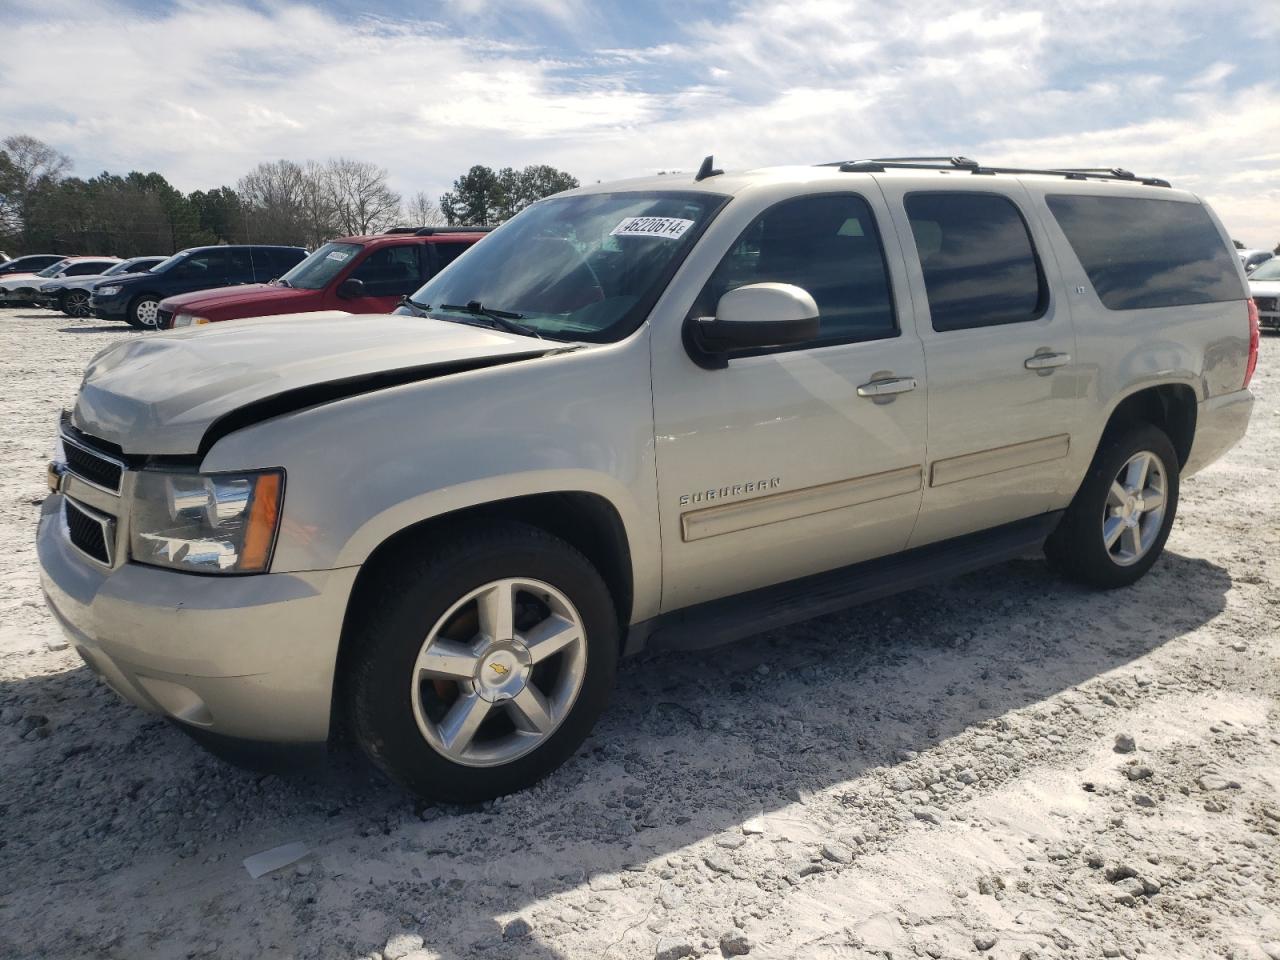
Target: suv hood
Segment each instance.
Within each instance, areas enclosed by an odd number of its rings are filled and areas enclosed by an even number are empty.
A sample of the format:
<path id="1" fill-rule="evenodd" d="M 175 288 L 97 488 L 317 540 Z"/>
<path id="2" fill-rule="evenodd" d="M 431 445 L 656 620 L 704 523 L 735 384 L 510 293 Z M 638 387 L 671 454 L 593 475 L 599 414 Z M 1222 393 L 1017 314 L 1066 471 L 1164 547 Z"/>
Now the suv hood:
<path id="1" fill-rule="evenodd" d="M 165 298 L 162 302 L 163 309 L 179 312 L 190 313 L 214 307 L 225 308 L 248 302 L 278 304 L 293 300 L 309 299 L 315 296 L 319 291 L 265 284 L 249 284 L 229 287 L 214 288 L 175 295 Z"/>
<path id="2" fill-rule="evenodd" d="M 72 425 L 89 435 L 119 446 L 126 454 L 187 455 L 202 453 L 220 436 L 252 423 L 302 408 L 392 386 L 563 351 L 565 345 L 452 322 L 400 315 L 352 315 L 336 311 L 253 319 L 131 339 L 101 352 L 88 364 L 72 416 Z"/>
<path id="3" fill-rule="evenodd" d="M 1280 280 L 1250 280 L 1249 284 L 1250 296 L 1280 296 Z"/>

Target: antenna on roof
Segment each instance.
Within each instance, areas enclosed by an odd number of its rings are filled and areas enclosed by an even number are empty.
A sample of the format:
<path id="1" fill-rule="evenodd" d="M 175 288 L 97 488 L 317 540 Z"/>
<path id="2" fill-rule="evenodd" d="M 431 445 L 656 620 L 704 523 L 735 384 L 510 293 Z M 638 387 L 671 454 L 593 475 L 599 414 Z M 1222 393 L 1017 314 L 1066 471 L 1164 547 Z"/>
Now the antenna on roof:
<path id="1" fill-rule="evenodd" d="M 714 168 L 714 162 L 712 154 L 704 158 L 698 171 L 694 178 L 696 182 L 715 176 L 723 174 L 723 170 Z"/>

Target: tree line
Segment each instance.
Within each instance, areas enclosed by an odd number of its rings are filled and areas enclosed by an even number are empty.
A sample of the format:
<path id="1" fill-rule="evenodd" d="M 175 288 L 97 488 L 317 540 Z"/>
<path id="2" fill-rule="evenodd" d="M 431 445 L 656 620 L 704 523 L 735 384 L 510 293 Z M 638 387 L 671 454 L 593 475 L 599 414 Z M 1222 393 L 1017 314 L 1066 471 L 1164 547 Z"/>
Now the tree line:
<path id="1" fill-rule="evenodd" d="M 301 163 L 286 159 L 260 163 L 233 185 L 182 193 L 157 172 L 104 173 L 85 179 L 68 175 L 71 159 L 46 143 L 24 134 L 0 140 L 0 248 L 12 255 L 37 252 L 114 254 L 120 256 L 169 253 L 186 247 L 223 243 L 278 243 L 314 248 L 334 237 L 381 232 L 393 226 L 496 225 L 542 197 L 579 185 L 575 177 L 553 167 L 538 164 L 521 169 L 474 166 L 435 202 L 425 191 L 403 196 L 389 186 L 387 169 L 370 162 L 341 157 Z"/>

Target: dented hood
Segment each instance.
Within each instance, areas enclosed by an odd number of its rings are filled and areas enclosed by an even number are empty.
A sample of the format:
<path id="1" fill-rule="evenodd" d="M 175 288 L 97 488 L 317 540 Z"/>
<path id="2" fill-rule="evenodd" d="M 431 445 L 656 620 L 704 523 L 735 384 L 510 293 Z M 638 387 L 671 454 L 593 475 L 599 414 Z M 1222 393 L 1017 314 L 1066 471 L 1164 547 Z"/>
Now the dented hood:
<path id="1" fill-rule="evenodd" d="M 336 311 L 263 318 L 150 335 L 120 343 L 98 354 L 89 364 L 72 415 L 72 424 L 84 433 L 119 446 L 126 454 L 179 455 L 202 452 L 219 432 L 295 409 L 405 383 L 540 356 L 565 345 L 457 323 L 400 315 L 352 315 Z"/>

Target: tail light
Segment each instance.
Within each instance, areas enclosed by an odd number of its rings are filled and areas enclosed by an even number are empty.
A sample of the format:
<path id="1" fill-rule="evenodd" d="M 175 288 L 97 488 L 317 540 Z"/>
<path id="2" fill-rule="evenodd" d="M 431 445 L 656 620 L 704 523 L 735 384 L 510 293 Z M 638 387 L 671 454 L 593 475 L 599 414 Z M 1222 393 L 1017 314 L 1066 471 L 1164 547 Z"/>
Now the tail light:
<path id="1" fill-rule="evenodd" d="M 1259 310 L 1255 300 L 1249 298 L 1247 302 L 1248 306 L 1249 332 L 1249 351 L 1244 381 L 1242 389 L 1248 387 L 1257 367 L 1259 353 L 1260 331 Z"/>

